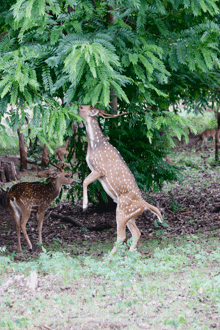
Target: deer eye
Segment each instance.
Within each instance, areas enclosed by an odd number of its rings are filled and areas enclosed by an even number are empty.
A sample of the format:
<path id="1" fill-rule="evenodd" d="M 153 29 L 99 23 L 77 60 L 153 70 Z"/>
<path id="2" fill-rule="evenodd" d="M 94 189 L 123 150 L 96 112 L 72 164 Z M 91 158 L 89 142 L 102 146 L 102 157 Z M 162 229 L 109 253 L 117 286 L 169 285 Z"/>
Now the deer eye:
<path id="1" fill-rule="evenodd" d="M 80 109 L 83 109 L 82 105 L 81 107 L 80 105 Z"/>
<path id="2" fill-rule="evenodd" d="M 64 176 L 68 178 L 70 176 L 67 174 Z"/>

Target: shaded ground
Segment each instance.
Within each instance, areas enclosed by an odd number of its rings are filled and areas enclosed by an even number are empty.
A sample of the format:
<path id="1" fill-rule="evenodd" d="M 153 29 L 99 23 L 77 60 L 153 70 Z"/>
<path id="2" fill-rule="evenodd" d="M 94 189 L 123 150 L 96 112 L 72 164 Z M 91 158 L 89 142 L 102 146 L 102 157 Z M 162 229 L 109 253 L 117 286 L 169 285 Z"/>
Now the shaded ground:
<path id="1" fill-rule="evenodd" d="M 184 173 L 186 176 L 183 180 L 182 184 L 176 183 L 165 185 L 163 191 L 156 193 L 151 193 L 146 195 L 146 200 L 152 204 L 160 208 L 169 227 L 155 226 L 154 221 L 155 217 L 150 212 L 146 212 L 137 220 L 137 224 L 142 233 L 141 240 L 142 242 L 156 236 L 175 236 L 213 230 L 220 227 L 220 216 L 218 205 L 220 206 L 220 195 L 219 191 L 220 175 L 218 169 L 204 166 L 204 162 L 202 158 L 199 164 L 198 160 L 195 161 L 196 168 L 194 174 L 190 172 L 190 181 L 187 176 L 187 167 Z M 89 207 L 88 211 L 82 212 L 81 201 L 75 207 L 66 202 L 49 209 L 46 215 L 43 227 L 43 242 L 46 244 L 64 244 L 73 245 L 78 242 L 103 242 L 110 242 L 112 245 L 116 238 L 116 230 L 115 211 L 104 213 L 99 213 L 95 207 Z M 17 241 L 14 223 L 8 211 L 0 206 L 0 246 L 6 246 L 10 252 L 16 250 Z M 37 223 L 33 216 L 27 224 L 27 231 L 33 245 L 33 249 L 37 254 L 41 249 L 37 246 L 38 236 Z M 192 136 L 188 144 L 181 144 L 176 148 L 175 152 L 179 151 L 197 155 L 200 151 L 196 152 L 193 148 L 198 137 Z M 75 227 L 71 223 L 61 222 L 59 218 L 51 217 L 51 211 L 58 213 L 58 214 L 71 216 L 83 225 L 81 227 Z M 108 224 L 111 229 L 93 231 L 85 229 L 90 226 L 96 226 L 100 224 Z M 210 150 L 206 147 L 202 152 L 203 155 L 210 155 Z M 26 247 L 26 243 L 22 234 L 21 241 L 22 247 Z M 126 237 L 130 238 L 130 232 Z"/>

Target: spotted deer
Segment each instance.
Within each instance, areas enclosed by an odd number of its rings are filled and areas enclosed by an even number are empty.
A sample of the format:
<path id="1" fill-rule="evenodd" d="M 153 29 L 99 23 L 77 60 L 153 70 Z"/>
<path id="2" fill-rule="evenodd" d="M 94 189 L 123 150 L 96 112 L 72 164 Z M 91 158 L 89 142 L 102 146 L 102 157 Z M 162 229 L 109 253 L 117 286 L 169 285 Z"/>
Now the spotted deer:
<path id="1" fill-rule="evenodd" d="M 88 146 L 86 160 L 91 172 L 85 179 L 83 182 L 83 209 L 86 209 L 88 205 L 88 200 L 87 189 L 88 185 L 98 179 L 102 185 L 105 191 L 117 204 L 116 212 L 117 232 L 117 242 L 123 242 L 126 238 L 126 224 L 132 235 L 133 242 L 130 248 L 131 252 L 134 250 L 141 235 L 141 234 L 135 222 L 136 218 L 146 210 L 149 210 L 156 214 L 160 222 L 162 223 L 162 216 L 158 208 L 154 207 L 143 199 L 140 191 L 133 175 L 120 154 L 118 150 L 109 143 L 107 138 L 103 134 L 97 120 L 96 116 L 100 116 L 104 118 L 111 118 L 119 116 L 117 115 L 110 115 L 99 109 L 88 105 L 79 105 L 79 114 L 85 121 L 88 142 Z M 115 245 L 110 253 L 114 253 L 118 250 Z"/>
<path id="2" fill-rule="evenodd" d="M 42 243 L 42 230 L 43 222 L 45 211 L 53 200 L 58 196 L 62 185 L 65 184 L 69 185 L 74 181 L 63 169 L 58 167 L 56 164 L 52 164 L 58 168 L 59 168 L 59 172 L 55 173 L 49 175 L 50 183 L 32 182 L 23 182 L 13 185 L 8 192 L 6 204 L 11 213 L 16 225 L 17 238 L 18 242 L 18 252 L 21 252 L 20 229 L 21 229 L 25 237 L 28 246 L 31 251 L 32 249 L 32 245 L 30 240 L 26 231 L 26 225 L 29 219 L 31 212 L 37 213 L 39 236 L 39 243 Z"/>
<path id="3" fill-rule="evenodd" d="M 212 137 L 212 141 L 211 145 L 212 147 L 214 143 L 214 139 L 216 134 L 216 130 L 214 129 L 208 129 L 204 131 L 203 131 L 200 136 L 196 143 L 196 146 L 198 146 L 201 140 L 203 142 L 201 143 L 200 148 L 202 147 L 205 142 L 207 142 L 207 139 L 210 137 Z"/>

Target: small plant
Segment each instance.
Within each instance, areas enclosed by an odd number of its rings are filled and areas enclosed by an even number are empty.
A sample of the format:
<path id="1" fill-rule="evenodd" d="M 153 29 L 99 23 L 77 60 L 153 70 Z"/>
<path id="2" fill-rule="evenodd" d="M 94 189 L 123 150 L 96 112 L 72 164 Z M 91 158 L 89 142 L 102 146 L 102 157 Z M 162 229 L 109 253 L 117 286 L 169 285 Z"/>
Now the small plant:
<path id="1" fill-rule="evenodd" d="M 179 320 L 168 320 L 166 319 L 164 323 L 164 325 L 173 325 L 176 330 L 179 324 L 183 324 L 187 322 L 186 321 L 185 318 L 181 317 L 180 316 Z"/>
<path id="2" fill-rule="evenodd" d="M 180 211 L 184 211 L 186 207 L 184 205 L 174 202 L 171 204 L 170 205 L 171 211 L 175 213 L 175 212 Z M 172 200 L 173 201 L 174 201 L 173 197 Z"/>

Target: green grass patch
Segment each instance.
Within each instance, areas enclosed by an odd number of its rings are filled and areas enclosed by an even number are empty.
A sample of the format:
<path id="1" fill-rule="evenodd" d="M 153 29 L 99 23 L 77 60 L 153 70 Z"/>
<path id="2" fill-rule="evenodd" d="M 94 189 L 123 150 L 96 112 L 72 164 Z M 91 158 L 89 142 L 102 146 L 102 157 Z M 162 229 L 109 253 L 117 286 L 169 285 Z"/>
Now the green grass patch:
<path id="1" fill-rule="evenodd" d="M 107 254 L 103 257 L 83 254 L 74 257 L 70 252 L 52 251 L 44 249 L 39 258 L 21 262 L 14 261 L 14 256 L 7 255 L 6 251 L 1 250 L 0 263 L 1 284 L 16 274 L 22 274 L 27 277 L 31 272 L 36 271 L 39 278 L 39 285 L 37 290 L 33 292 L 14 284 L 6 291 L 1 292 L 0 310 L 1 314 L 0 329 L 34 329 L 44 325 L 53 329 L 91 329 L 99 326 L 104 329 L 120 328 L 133 329 L 209 329 L 218 323 L 218 314 L 220 303 L 220 278 L 219 271 L 220 249 L 214 233 L 212 237 L 206 238 L 205 234 L 180 236 L 182 238 L 154 239 L 140 246 L 141 254 L 136 251 L 132 253 L 128 251 L 128 246 L 125 244 L 119 247 L 118 253 L 112 256 Z M 95 248 L 102 248 L 100 244 Z"/>

